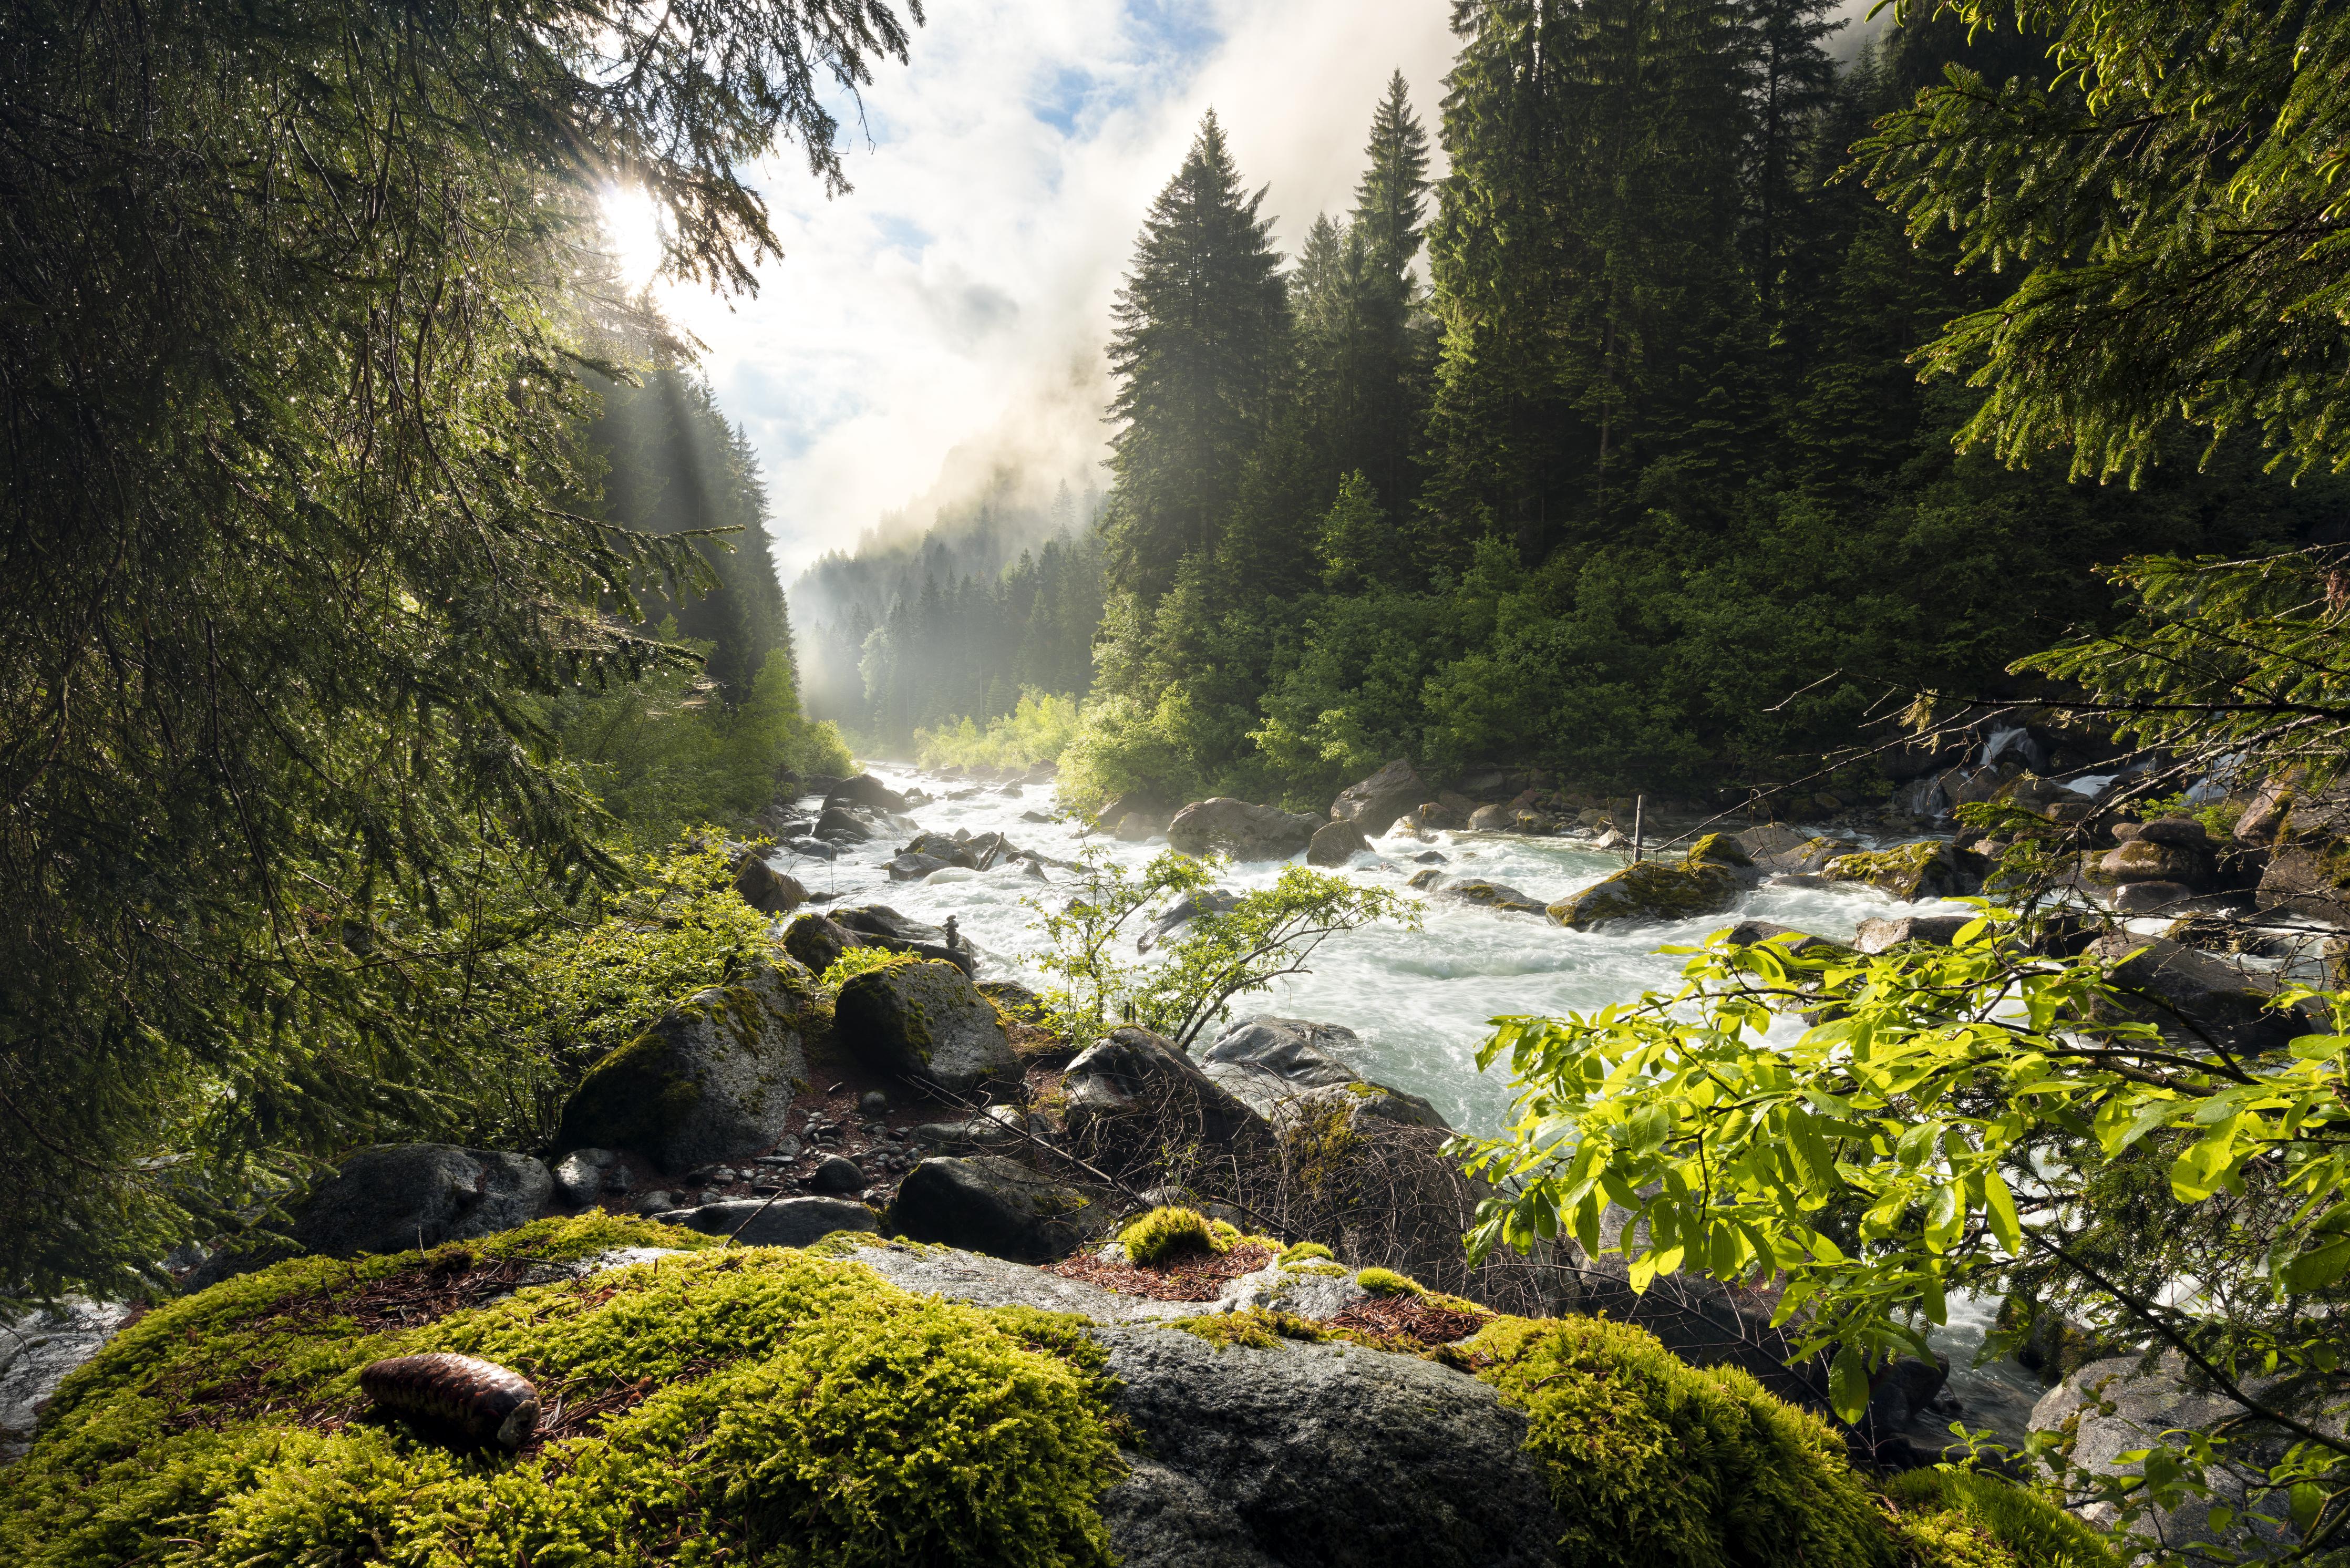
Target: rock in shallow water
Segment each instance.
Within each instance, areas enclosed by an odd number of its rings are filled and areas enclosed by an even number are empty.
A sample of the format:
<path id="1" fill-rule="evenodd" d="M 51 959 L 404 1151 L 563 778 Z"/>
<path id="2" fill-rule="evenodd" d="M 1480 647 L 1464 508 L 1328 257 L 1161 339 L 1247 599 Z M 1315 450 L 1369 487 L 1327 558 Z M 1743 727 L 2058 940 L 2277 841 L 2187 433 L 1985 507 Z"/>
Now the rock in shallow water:
<path id="1" fill-rule="evenodd" d="M 1170 846 L 1192 857 L 1222 853 L 1242 861 L 1285 859 L 1305 849 L 1322 823 L 1320 818 L 1223 796 L 1189 804 L 1166 828 Z"/>
<path id="2" fill-rule="evenodd" d="M 1681 862 L 1643 861 L 1628 866 L 1592 887 L 1548 907 L 1550 919 L 1572 929 L 1593 929 L 1611 925 L 1664 921 L 1717 913 L 1728 909 L 1756 877 L 1748 855 L 1736 840 L 1718 833 L 1700 837 Z"/>

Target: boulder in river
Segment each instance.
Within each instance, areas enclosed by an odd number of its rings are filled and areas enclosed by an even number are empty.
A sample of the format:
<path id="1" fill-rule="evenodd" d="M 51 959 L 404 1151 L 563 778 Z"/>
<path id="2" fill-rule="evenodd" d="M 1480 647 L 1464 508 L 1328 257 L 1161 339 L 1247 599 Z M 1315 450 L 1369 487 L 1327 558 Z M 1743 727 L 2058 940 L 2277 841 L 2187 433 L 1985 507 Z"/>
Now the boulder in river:
<path id="1" fill-rule="evenodd" d="M 920 882 L 937 871 L 948 869 L 956 864 L 931 855 L 914 853 L 902 853 L 885 863 L 884 868 L 890 880 L 899 882 Z"/>
<path id="2" fill-rule="evenodd" d="M 787 912 L 807 900 L 807 889 L 795 878 L 772 869 L 762 854 L 747 850 L 738 861 L 733 880 L 736 892 L 753 908 L 764 913 L 776 914 Z"/>
<path id="3" fill-rule="evenodd" d="M 1572 929 L 1594 929 L 1611 925 L 1682 919 L 1726 910 L 1755 877 L 1750 857 L 1736 840 L 1724 834 L 1708 834 L 1698 840 L 1680 862 L 1637 861 L 1586 889 L 1548 907 L 1550 919 Z"/>
<path id="4" fill-rule="evenodd" d="M 1285 859 L 1306 848 L 1322 821 L 1316 817 L 1226 797 L 1214 797 L 1186 805 L 1166 828 L 1170 846 L 1181 853 L 1197 857 L 1222 854 L 1242 861 Z"/>
<path id="5" fill-rule="evenodd" d="M 1353 821 L 1329 822 L 1315 831 L 1307 847 L 1306 857 L 1308 865 L 1319 867 L 1340 867 L 1349 864 L 1356 855 L 1370 852 L 1371 846 L 1362 831 Z"/>
<path id="6" fill-rule="evenodd" d="M 1850 853 L 1837 857 L 1825 866 L 1823 874 L 1831 881 L 1865 883 L 1877 888 L 1906 902 L 1960 896 L 1973 890 L 1978 881 L 1960 867 L 1954 851 L 1945 840 L 1922 840 L 1884 851 Z"/>
<path id="7" fill-rule="evenodd" d="M 1373 774 L 1341 792 L 1331 807 L 1330 817 L 1334 822 L 1351 823 L 1367 839 L 1383 836 L 1394 823 L 1428 798 L 1430 792 L 1405 758 L 1388 763 Z"/>
<path id="8" fill-rule="evenodd" d="M 1851 840 L 1807 834 L 1779 824 L 1768 824 L 1736 834 L 1736 838 L 1756 867 L 1783 874 L 1805 875 L 1819 873 L 1830 861 L 1858 848 Z"/>
<path id="9" fill-rule="evenodd" d="M 840 1046 L 878 1071 L 926 1081 L 956 1095 L 967 1095 L 989 1084 L 1020 1082 L 1023 1067 L 997 1010 L 958 967 L 934 961 L 894 964 L 852 976 L 842 986 L 835 1008 L 834 1039 Z"/>
<path id="10" fill-rule="evenodd" d="M 2165 938 L 2146 939 L 2117 933 L 2099 939 L 2086 951 L 2106 968 L 2107 980 L 2121 994 L 2116 1004 L 2123 1016 L 2149 1022 L 2178 1042 L 2190 1046 L 2216 1044 L 2241 1055 L 2279 1050 L 2298 1035 L 2324 1032 L 2325 1017 L 2314 1001 L 2282 1012 L 2269 1005 L 2282 987 L 2277 972 L 2242 965 Z"/>
<path id="11" fill-rule="evenodd" d="M 839 906 L 829 912 L 833 923 L 857 936 L 860 945 L 909 953 L 921 958 L 951 963 L 970 976 L 977 963 L 967 939 L 949 947 L 945 929 L 907 918 L 886 905 Z"/>
<path id="12" fill-rule="evenodd" d="M 840 782 L 827 794 L 826 804 L 827 809 L 837 805 L 849 805 L 878 812 L 899 813 L 906 810 L 908 803 L 904 795 L 884 784 L 868 773 Z"/>
<path id="13" fill-rule="evenodd" d="M 1432 897 L 1503 911 L 1538 914 L 1546 912 L 1543 902 L 1512 887 L 1484 878 L 1463 877 L 1442 877 L 1430 885 Z"/>
<path id="14" fill-rule="evenodd" d="M 901 1181 L 887 1218 L 891 1230 L 912 1240 L 949 1245 L 1022 1262 L 1045 1262 L 1061 1259 L 1106 1231 L 1123 1211 L 1114 1192 L 1040 1171 L 1002 1155 L 923 1159 Z"/>
<path id="15" fill-rule="evenodd" d="M 828 805 L 817 820 L 815 835 L 818 839 L 838 843 L 860 843 L 869 841 L 878 835 L 869 822 L 856 812 L 842 806 Z"/>
<path id="16" fill-rule="evenodd" d="M 1910 944 L 1950 947 L 1960 930 L 1977 918 L 1970 914 L 1944 916 L 1910 916 L 1895 919 L 1873 918 L 1861 921 L 1853 946 L 1861 953 L 1873 955 Z"/>
<path id="17" fill-rule="evenodd" d="M 592 1068 L 564 1106 L 557 1147 L 619 1149 L 642 1154 L 671 1173 L 747 1156 L 769 1147 L 786 1131 L 795 1082 L 806 1076 L 805 1033 L 817 1023 L 817 996 L 811 974 L 787 957 L 781 965 L 758 965 L 736 981 L 696 992 Z"/>

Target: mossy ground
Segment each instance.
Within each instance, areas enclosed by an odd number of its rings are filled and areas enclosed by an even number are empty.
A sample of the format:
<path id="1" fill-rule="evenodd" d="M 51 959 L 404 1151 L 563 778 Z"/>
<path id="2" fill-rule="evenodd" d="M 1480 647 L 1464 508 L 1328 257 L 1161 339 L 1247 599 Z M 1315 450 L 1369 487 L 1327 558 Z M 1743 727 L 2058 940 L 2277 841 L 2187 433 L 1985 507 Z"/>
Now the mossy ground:
<path id="1" fill-rule="evenodd" d="M 1121 1472 L 1101 1374 L 1103 1354 L 1074 1320 L 1021 1308 L 983 1310 L 899 1292 L 855 1262 L 774 1249 L 720 1248 L 711 1238 L 601 1217 L 543 1223 L 473 1245 L 471 1256 L 559 1262 L 635 1244 L 691 1251 L 578 1280 L 566 1276 L 410 1327 L 354 1306 L 403 1273 L 430 1274 L 435 1258 L 297 1259 L 151 1312 L 61 1387 L 33 1452 L 11 1471 L 0 1510 L 0 1562 L 31 1565 L 254 1563 L 1107 1563 L 1109 1552 L 1095 1499 Z M 373 1417 L 357 1389 L 357 1372 L 378 1356 L 432 1349 L 463 1351 L 508 1365 L 538 1383 L 554 1436 L 516 1456 L 448 1448 L 430 1435 Z"/>

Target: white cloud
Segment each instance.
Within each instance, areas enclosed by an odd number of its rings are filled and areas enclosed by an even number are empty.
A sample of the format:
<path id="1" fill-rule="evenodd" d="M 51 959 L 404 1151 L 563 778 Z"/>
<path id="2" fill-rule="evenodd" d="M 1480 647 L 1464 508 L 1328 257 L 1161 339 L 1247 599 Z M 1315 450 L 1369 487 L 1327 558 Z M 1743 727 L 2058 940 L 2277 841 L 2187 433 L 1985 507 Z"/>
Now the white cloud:
<path id="1" fill-rule="evenodd" d="M 765 466 L 785 576 L 931 491 L 954 452 L 1016 450 L 1052 479 L 1077 475 L 1102 454 L 1103 346 L 1114 294 L 1147 205 L 1178 165 L 1201 113 L 1212 104 L 1226 126 L 1243 178 L 1265 185 L 1284 249 L 1293 249 L 1315 212 L 1349 206 L 1372 109 L 1391 69 L 1402 67 L 1430 132 L 1453 49 L 1450 0 L 933 0 L 909 67 L 881 69 L 865 104 L 869 134 L 849 128 L 850 196 L 826 202 L 790 149 L 758 170 L 786 256 L 764 267 L 759 296 L 726 302 L 672 288 L 670 312 L 708 345 L 707 367 L 724 412 L 746 426 Z"/>

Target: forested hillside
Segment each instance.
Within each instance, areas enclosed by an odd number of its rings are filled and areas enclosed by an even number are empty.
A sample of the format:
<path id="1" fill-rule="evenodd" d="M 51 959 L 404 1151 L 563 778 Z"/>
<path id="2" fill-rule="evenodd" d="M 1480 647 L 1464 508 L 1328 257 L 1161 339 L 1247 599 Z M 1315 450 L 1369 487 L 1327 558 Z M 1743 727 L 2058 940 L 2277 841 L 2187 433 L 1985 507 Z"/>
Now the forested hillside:
<path id="1" fill-rule="evenodd" d="M 1490 1 L 1468 8 L 1440 120 L 1450 174 L 1429 184 L 1425 133 L 1399 78 L 1375 111 L 1354 208 L 1314 223 L 1294 263 L 1276 254 L 1253 189 L 1212 113 L 1144 223 L 1117 317 L 1114 483 L 1103 525 L 1108 591 L 1089 713 L 1070 782 L 1087 799 L 1149 784 L 1175 800 L 1215 790 L 1313 805 L 1397 754 L 1440 771 L 1478 760 L 1541 763 L 1593 786 L 1677 787 L 1788 779 L 1889 720 L 1917 690 L 1991 697 L 2019 691 L 2005 666 L 2074 629 L 2111 623 L 2115 593 L 2092 569 L 2137 552 L 2241 552 L 2296 542 L 2344 504 L 2338 482 L 2270 474 L 2253 441 L 2169 428 L 2153 441 L 2159 460 L 2113 483 L 2076 482 L 2060 441 L 2028 442 L 2017 468 L 1952 445 L 1983 398 L 1960 373 L 1924 382 L 1913 354 L 1950 319 L 1999 301 L 2012 285 L 1939 228 L 1913 242 L 1864 175 L 1870 125 L 1960 63 L 1994 81 L 2048 76 L 2043 39 L 1919 16 L 1841 71 L 1830 62 L 1825 0 Z"/>
<path id="2" fill-rule="evenodd" d="M 889 543 L 868 537 L 855 553 L 828 552 L 794 584 L 793 596 L 806 609 L 803 638 L 810 711 L 895 754 L 911 754 L 917 733 L 971 717 L 984 720 L 1012 713 L 1024 691 L 1082 697 L 1090 683 L 1093 639 L 1102 608 L 1102 566 L 1094 528 L 1099 497 L 1091 491 L 1078 498 L 1064 482 L 1045 509 L 1020 504 L 1015 473 L 1005 469 L 983 495 L 941 511 L 931 526 L 910 540 Z"/>

